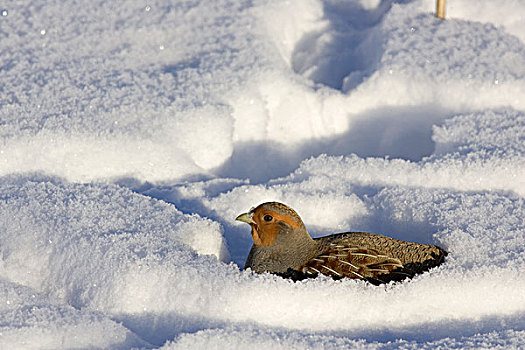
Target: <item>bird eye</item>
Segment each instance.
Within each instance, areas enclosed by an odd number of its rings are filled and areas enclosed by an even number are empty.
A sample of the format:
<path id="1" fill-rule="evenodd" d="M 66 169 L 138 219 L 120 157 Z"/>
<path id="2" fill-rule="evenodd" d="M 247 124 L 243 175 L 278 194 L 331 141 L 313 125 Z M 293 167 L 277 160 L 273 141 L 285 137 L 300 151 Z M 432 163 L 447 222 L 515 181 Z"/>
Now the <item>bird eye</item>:
<path id="1" fill-rule="evenodd" d="M 262 218 L 267 222 L 269 222 L 273 220 L 273 217 L 270 215 L 266 215 Z"/>

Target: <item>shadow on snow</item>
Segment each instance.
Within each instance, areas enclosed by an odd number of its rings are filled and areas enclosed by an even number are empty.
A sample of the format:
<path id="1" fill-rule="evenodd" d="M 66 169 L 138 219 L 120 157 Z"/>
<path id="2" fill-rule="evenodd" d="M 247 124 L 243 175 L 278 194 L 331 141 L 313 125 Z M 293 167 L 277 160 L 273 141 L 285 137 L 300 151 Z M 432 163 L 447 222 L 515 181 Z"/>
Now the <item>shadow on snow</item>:
<path id="1" fill-rule="evenodd" d="M 249 179 L 252 184 L 264 183 L 271 179 L 285 176 L 297 168 L 304 159 L 324 154 L 333 156 L 355 154 L 361 157 L 379 157 L 400 158 L 413 161 L 419 161 L 424 157 L 432 154 L 435 147 L 431 138 L 433 125 L 438 124 L 449 116 L 439 106 L 431 106 L 382 108 L 362 114 L 358 120 L 349 126 L 349 130 L 339 135 L 332 137 L 307 140 L 293 147 L 288 147 L 280 144 L 268 142 L 253 142 L 236 144 L 232 155 L 225 163 L 214 171 L 217 176 L 242 179 Z"/>

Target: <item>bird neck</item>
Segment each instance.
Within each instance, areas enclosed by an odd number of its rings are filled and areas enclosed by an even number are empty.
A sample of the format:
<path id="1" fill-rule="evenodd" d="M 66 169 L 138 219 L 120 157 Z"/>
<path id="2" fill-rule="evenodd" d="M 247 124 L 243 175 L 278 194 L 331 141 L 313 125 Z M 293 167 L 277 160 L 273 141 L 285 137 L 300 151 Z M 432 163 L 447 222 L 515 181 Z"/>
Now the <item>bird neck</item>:
<path id="1" fill-rule="evenodd" d="M 268 247 L 258 246 L 254 245 L 246 262 L 246 267 L 249 267 L 256 272 L 262 272 L 266 271 L 277 272 L 286 272 L 288 268 L 297 269 L 302 266 L 313 257 L 317 254 L 318 244 L 308 233 L 303 227 L 289 232 L 279 234 L 274 244 Z"/>

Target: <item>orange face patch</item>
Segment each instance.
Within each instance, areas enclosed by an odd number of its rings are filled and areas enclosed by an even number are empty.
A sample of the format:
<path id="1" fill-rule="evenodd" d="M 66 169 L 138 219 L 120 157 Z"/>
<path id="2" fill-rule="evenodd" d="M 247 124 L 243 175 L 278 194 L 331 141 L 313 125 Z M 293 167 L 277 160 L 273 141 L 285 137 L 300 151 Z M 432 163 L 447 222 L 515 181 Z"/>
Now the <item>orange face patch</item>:
<path id="1" fill-rule="evenodd" d="M 255 245 L 266 247 L 273 245 L 277 237 L 280 232 L 281 228 L 277 223 L 279 221 L 283 221 L 295 229 L 299 228 L 300 226 L 295 219 L 288 215 L 283 214 L 270 210 L 259 207 L 254 212 L 253 219 L 257 225 L 252 225 L 252 238 Z"/>

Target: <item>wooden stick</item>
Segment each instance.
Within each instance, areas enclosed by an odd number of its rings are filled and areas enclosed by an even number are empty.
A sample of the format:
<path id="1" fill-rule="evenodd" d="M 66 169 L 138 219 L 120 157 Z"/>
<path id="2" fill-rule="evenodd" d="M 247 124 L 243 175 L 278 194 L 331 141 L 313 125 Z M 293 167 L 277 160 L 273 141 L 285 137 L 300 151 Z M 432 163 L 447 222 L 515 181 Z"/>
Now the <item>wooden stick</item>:
<path id="1" fill-rule="evenodd" d="M 441 19 L 445 19 L 445 12 L 446 4 L 446 0 L 437 0 L 436 11 L 436 17 L 440 18 Z"/>

